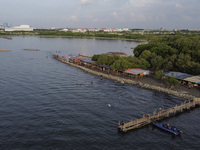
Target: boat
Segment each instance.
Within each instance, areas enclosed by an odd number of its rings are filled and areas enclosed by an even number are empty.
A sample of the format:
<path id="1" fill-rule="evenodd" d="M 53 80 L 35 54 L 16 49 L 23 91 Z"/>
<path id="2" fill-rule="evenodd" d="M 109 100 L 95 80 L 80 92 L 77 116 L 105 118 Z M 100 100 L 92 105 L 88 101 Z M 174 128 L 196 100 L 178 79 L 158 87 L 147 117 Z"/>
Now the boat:
<path id="1" fill-rule="evenodd" d="M 153 125 L 161 129 L 166 131 L 175 135 L 179 135 L 183 132 L 181 131 L 175 127 L 170 126 L 169 124 L 165 124 L 153 123 Z"/>

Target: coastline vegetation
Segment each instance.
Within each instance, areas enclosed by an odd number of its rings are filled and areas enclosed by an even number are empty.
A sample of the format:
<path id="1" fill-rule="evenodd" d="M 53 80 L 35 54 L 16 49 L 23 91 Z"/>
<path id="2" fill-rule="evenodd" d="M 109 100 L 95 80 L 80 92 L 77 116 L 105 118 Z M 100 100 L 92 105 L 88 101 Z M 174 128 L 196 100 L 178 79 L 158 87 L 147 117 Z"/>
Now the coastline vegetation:
<path id="1" fill-rule="evenodd" d="M 57 37 L 66 37 L 89 38 L 116 39 L 142 41 L 148 41 L 148 44 L 142 44 L 137 46 L 133 51 L 134 56 L 123 57 L 113 56 L 106 56 L 106 54 L 98 55 L 94 55 L 92 59 L 98 62 L 99 64 L 104 63 L 116 69 L 121 70 L 128 68 L 137 68 L 148 69 L 153 71 L 157 71 L 161 70 L 166 71 L 178 71 L 196 75 L 200 74 L 200 36 L 199 32 L 192 32 L 187 30 L 183 32 L 178 31 L 173 33 L 168 31 L 160 31 L 155 35 L 156 31 L 152 31 L 144 32 L 140 33 L 133 30 L 128 32 L 127 31 L 110 33 L 111 32 L 106 32 L 102 31 L 94 32 L 88 31 L 83 33 L 81 32 L 75 32 L 69 31 L 65 32 L 57 30 L 35 30 L 32 32 L 19 31 L 9 32 L 0 32 L 0 36 L 34 36 Z"/>
<path id="2" fill-rule="evenodd" d="M 2 31 L 0 32 L 0 36 L 36 36 L 55 37 L 64 37 L 91 38 L 113 39 L 119 39 L 141 41 L 156 41 L 160 39 L 161 41 L 164 37 L 168 36 L 172 37 L 176 35 L 180 35 L 182 37 L 186 37 L 195 36 L 199 37 L 200 35 L 200 31 L 190 31 L 186 30 L 180 31 L 165 31 L 157 30 L 147 31 L 140 29 L 141 30 L 133 29 L 129 31 L 115 32 L 106 32 L 102 30 L 98 31 L 77 32 L 67 31 L 68 32 L 62 31 L 61 31 L 58 29 L 53 30 L 43 29 L 36 29 L 33 31 L 16 31 L 8 32 Z"/>
<path id="3" fill-rule="evenodd" d="M 114 68 L 119 70 L 123 70 L 129 68 L 137 68 L 148 69 L 153 71 L 157 71 L 161 70 L 166 71 L 175 71 L 184 72 L 189 74 L 198 75 L 200 74 L 200 36 L 187 36 L 175 35 L 173 36 L 166 36 L 161 38 L 163 39 L 157 38 L 159 39 L 151 41 L 148 43 L 139 45 L 133 50 L 134 56 L 122 57 L 112 56 L 104 54 L 100 55 L 94 55 L 92 59 L 98 63 L 100 64 L 104 63 Z"/>

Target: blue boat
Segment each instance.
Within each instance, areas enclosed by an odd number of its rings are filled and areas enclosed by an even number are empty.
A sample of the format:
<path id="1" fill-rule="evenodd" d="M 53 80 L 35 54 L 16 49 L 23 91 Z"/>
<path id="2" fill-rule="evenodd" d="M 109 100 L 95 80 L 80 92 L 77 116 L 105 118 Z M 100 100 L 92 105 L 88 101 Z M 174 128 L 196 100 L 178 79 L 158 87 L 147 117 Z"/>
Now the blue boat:
<path id="1" fill-rule="evenodd" d="M 165 124 L 153 123 L 153 125 L 161 129 L 171 133 L 175 135 L 179 135 L 183 132 L 181 131 L 175 127 L 172 127 L 168 125 L 170 124 Z"/>

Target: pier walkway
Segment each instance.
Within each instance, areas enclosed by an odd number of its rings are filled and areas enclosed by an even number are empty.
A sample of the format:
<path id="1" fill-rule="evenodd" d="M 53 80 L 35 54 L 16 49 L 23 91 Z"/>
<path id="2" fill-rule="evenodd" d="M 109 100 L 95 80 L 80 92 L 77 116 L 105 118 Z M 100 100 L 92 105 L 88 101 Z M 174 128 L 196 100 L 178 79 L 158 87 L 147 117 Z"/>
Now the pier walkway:
<path id="1" fill-rule="evenodd" d="M 149 124 L 152 122 L 158 121 L 171 116 L 174 116 L 175 114 L 183 112 L 184 110 L 188 110 L 195 107 L 200 105 L 200 98 L 194 98 L 193 100 L 186 102 L 185 102 L 178 106 L 176 105 L 175 107 L 167 109 L 168 110 L 155 110 L 152 115 L 148 114 L 147 116 L 145 115 L 141 118 L 133 121 L 132 119 L 131 121 L 126 123 L 122 122 L 119 122 L 118 126 L 118 130 L 123 132 L 127 132 L 127 131 L 139 128 Z"/>

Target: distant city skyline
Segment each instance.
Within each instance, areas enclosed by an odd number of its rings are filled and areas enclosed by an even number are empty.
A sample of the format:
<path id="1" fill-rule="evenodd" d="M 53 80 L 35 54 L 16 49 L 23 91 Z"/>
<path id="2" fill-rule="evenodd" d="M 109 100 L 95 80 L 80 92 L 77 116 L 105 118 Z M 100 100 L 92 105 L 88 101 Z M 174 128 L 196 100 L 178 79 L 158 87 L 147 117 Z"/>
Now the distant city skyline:
<path id="1" fill-rule="evenodd" d="M 10 25 L 16 26 L 24 24 L 30 25 L 36 28 L 49 28 L 53 27 L 58 28 L 127 28 L 131 29 L 135 28 L 152 29 L 159 29 L 161 28 L 170 30 L 173 29 L 200 29 L 200 10 L 199 12 L 200 0 L 131 0 L 76 0 L 72 1 L 68 0 L 26 0 L 1 0 L 0 11 L 1 16 L 0 19 L 0 24 L 6 22 Z"/>

